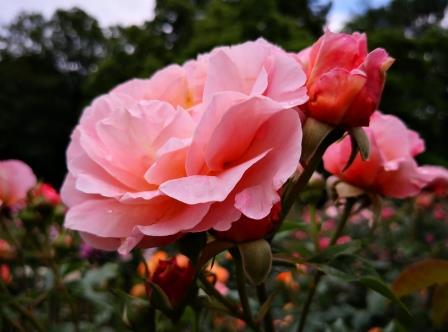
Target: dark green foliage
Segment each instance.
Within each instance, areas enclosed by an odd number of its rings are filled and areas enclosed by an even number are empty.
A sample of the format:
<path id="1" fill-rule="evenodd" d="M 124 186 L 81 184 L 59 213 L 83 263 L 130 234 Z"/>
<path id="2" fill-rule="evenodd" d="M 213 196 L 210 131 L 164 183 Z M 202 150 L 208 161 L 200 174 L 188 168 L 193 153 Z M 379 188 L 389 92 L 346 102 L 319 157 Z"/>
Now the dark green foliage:
<path id="1" fill-rule="evenodd" d="M 38 14 L 22 13 L 0 35 L 0 159 L 19 158 L 32 165 L 36 172 L 55 185 L 60 185 L 65 172 L 64 159 L 70 133 L 84 107 L 96 96 L 106 92 L 116 85 L 133 77 L 148 77 L 158 69 L 170 63 L 181 63 L 199 53 L 208 51 L 217 45 L 230 44 L 263 37 L 291 51 L 297 51 L 309 45 L 320 36 L 332 1 L 302 0 L 167 0 L 157 2 L 154 20 L 139 26 L 100 28 L 96 19 L 79 9 L 59 10 L 49 20 Z M 404 119 L 410 127 L 419 131 L 427 142 L 428 151 L 421 159 L 426 162 L 448 164 L 443 132 L 448 125 L 448 31 L 440 26 L 448 0 L 394 0 L 385 8 L 371 9 L 354 19 L 346 29 L 366 31 L 369 36 L 370 47 L 385 47 L 397 60 L 391 70 L 381 107 L 384 112 L 396 114 Z"/>

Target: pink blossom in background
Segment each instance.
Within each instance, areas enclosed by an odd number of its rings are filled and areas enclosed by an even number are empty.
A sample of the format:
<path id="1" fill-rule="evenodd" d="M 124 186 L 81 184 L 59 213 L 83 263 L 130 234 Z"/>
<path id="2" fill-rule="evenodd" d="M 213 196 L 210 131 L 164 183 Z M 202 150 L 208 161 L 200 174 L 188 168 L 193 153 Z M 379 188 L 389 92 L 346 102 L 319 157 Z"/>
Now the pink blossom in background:
<path id="1" fill-rule="evenodd" d="M 308 89 L 309 102 L 302 108 L 308 116 L 329 124 L 351 127 L 368 125 L 370 116 L 378 107 L 385 81 L 386 72 L 394 61 L 384 49 L 376 49 L 368 54 L 366 34 L 355 33 L 349 34 L 326 31 L 322 37 L 310 47 L 300 52 L 297 56 L 298 61 L 302 64 L 308 78 L 306 85 Z"/>
<path id="2" fill-rule="evenodd" d="M 387 207 L 383 207 L 381 211 L 381 219 L 386 220 L 394 217 L 396 213 L 396 209 L 392 206 L 385 206 Z"/>
<path id="3" fill-rule="evenodd" d="M 23 204 L 26 199 L 28 191 L 36 185 L 37 180 L 31 168 L 23 162 L 19 160 L 5 160 L 0 162 L 0 206 L 12 207 Z"/>
<path id="4" fill-rule="evenodd" d="M 61 191 L 64 203 L 69 207 L 65 222 L 66 227 L 79 231 L 86 242 L 97 248 L 125 253 L 136 246 L 145 247 L 159 246 L 172 242 L 184 234 L 212 229 L 224 232 L 243 215 L 251 219 L 260 220 L 269 215 L 273 205 L 280 200 L 278 191 L 299 166 L 302 133 L 299 113 L 293 108 L 307 101 L 304 73 L 292 57 L 277 47 L 263 40 L 229 47 L 219 48 L 181 66 L 170 66 L 156 73 L 152 78 L 127 82 L 95 100 L 84 112 L 73 134 L 67 153 L 68 174 Z"/>
<path id="5" fill-rule="evenodd" d="M 415 201 L 418 207 L 422 208 L 423 209 L 428 208 L 433 204 L 434 200 L 434 194 L 429 192 L 422 192 L 417 196 Z"/>
<path id="6" fill-rule="evenodd" d="M 319 240 L 319 248 L 322 250 L 324 250 L 328 248 L 330 244 L 331 240 L 330 237 L 326 236 L 322 236 Z M 339 245 L 345 244 L 351 241 L 352 239 L 351 237 L 347 235 L 342 235 L 336 242 L 336 244 Z"/>
<path id="7" fill-rule="evenodd" d="M 363 161 L 359 155 L 348 169 L 344 171 L 351 152 L 350 138 L 346 137 L 341 141 L 330 146 L 324 155 L 323 159 L 325 169 L 342 180 L 357 187 L 386 196 L 397 198 L 403 198 L 417 195 L 420 191 L 431 179 L 421 169 L 413 158 L 425 150 L 424 142 L 416 132 L 408 129 L 402 121 L 393 115 L 385 115 L 376 111 L 371 118 L 369 127 L 365 128 L 371 145 L 371 155 L 367 161 Z"/>
<path id="8" fill-rule="evenodd" d="M 434 219 L 441 221 L 448 221 L 447 218 L 448 215 L 446 209 L 444 205 L 440 204 L 436 204 L 434 207 L 433 211 L 433 215 Z"/>
<path id="9" fill-rule="evenodd" d="M 53 205 L 61 204 L 61 200 L 59 194 L 50 184 L 44 183 L 39 183 L 32 191 L 33 196 L 43 199 L 44 201 Z"/>

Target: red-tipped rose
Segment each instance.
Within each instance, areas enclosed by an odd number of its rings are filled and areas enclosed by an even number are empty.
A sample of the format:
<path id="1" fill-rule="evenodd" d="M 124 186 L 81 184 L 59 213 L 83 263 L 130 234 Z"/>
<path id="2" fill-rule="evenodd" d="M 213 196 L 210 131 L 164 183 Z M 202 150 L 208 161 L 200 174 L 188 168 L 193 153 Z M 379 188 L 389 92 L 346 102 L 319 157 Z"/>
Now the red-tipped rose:
<path id="1" fill-rule="evenodd" d="M 174 308 L 181 304 L 187 295 L 195 275 L 195 270 L 192 264 L 187 257 L 179 255 L 168 260 L 159 260 L 154 272 L 150 277 L 150 282 L 158 286 L 167 296 L 172 307 Z M 149 295 L 151 295 L 151 286 L 149 286 Z"/>
<path id="2" fill-rule="evenodd" d="M 258 240 L 266 237 L 274 232 L 278 226 L 281 209 L 280 203 L 277 203 L 272 209 L 270 214 L 266 217 L 260 220 L 254 220 L 242 215 L 240 219 L 232 224 L 231 228 L 227 231 L 213 232 L 213 235 L 218 239 L 237 243 L 248 242 Z"/>
<path id="3" fill-rule="evenodd" d="M 40 183 L 33 189 L 32 193 L 34 197 L 41 199 L 46 203 L 53 205 L 57 205 L 61 203 L 61 199 L 59 194 L 50 184 L 44 183 Z"/>
<path id="4" fill-rule="evenodd" d="M 351 34 L 339 33 L 334 33 L 327 31 L 315 44 L 299 53 L 298 57 L 307 75 L 307 85 L 309 100 L 303 109 L 308 116 L 332 125 L 350 127 L 367 126 L 371 115 L 378 107 L 385 81 L 386 72 L 394 61 L 384 49 L 376 49 L 369 53 L 367 49 L 367 39 L 365 34 L 355 33 Z"/>

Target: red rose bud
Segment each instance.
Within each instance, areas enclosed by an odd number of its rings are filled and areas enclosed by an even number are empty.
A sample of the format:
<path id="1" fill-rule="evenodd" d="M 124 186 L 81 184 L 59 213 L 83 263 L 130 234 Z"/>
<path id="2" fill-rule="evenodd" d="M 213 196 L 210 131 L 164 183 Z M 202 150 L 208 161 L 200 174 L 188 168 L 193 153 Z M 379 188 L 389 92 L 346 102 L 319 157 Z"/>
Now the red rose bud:
<path id="1" fill-rule="evenodd" d="M 274 232 L 279 224 L 279 220 L 281 209 L 281 204 L 277 202 L 273 207 L 270 214 L 266 217 L 260 220 L 251 219 L 243 215 L 241 217 L 238 221 L 234 222 L 229 230 L 225 231 L 213 231 L 212 234 L 218 239 L 237 243 L 248 242 L 263 239 Z"/>
<path id="2" fill-rule="evenodd" d="M 9 266 L 5 264 L 0 264 L 0 278 L 3 280 L 1 281 L 7 285 L 11 284 L 12 280 L 12 278 L 11 271 Z"/>
<path id="3" fill-rule="evenodd" d="M 191 262 L 186 256 L 179 255 L 168 260 L 159 260 L 154 272 L 150 277 L 150 283 L 157 285 L 166 295 L 172 307 L 175 308 L 180 305 L 187 295 L 191 285 L 192 285 L 195 275 L 195 270 Z M 151 285 L 149 285 L 148 292 L 151 297 L 152 290 Z"/>
<path id="4" fill-rule="evenodd" d="M 50 184 L 44 183 L 39 183 L 33 190 L 32 192 L 34 197 L 38 199 L 42 199 L 45 203 L 48 203 L 53 205 L 57 205 L 61 203 L 61 200 L 59 194 Z"/>
<path id="5" fill-rule="evenodd" d="M 367 49 L 367 39 L 365 34 L 355 33 L 351 34 L 339 33 L 334 33 L 327 31 L 315 44 L 299 53 L 298 58 L 307 74 L 307 81 L 306 86 L 308 90 L 309 100 L 303 108 L 307 116 L 331 125 L 349 127 L 368 126 L 370 115 L 377 109 L 385 82 L 386 72 L 394 61 L 384 49 L 376 49 L 369 53 Z"/>

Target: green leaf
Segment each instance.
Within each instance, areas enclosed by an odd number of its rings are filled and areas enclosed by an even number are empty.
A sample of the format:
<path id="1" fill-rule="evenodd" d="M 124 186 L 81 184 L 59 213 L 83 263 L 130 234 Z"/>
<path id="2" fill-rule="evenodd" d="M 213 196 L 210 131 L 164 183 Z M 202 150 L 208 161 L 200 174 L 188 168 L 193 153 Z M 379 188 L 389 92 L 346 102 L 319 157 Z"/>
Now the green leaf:
<path id="1" fill-rule="evenodd" d="M 207 308 L 207 309 L 215 311 L 229 315 L 233 315 L 233 314 L 229 309 L 219 302 L 209 297 L 200 297 L 198 300 L 201 307 Z"/>
<path id="2" fill-rule="evenodd" d="M 377 277 L 371 276 L 365 276 L 358 279 L 359 282 L 369 288 L 379 293 L 393 302 L 399 305 L 400 308 L 407 317 L 408 318 L 412 319 L 412 316 L 407 308 L 401 301 L 383 281 Z"/>
<path id="3" fill-rule="evenodd" d="M 143 304 L 147 304 L 149 307 L 149 301 L 145 299 L 138 297 L 133 296 L 127 293 L 120 289 L 113 289 L 112 292 L 114 294 L 122 301 L 125 302 L 139 302 Z"/>
<path id="4" fill-rule="evenodd" d="M 351 137 L 353 142 L 355 142 L 356 146 L 356 149 L 359 150 L 361 156 L 363 160 L 367 160 L 369 158 L 370 154 L 370 144 L 369 139 L 364 130 L 362 127 L 354 127 L 349 130 L 349 133 Z M 355 149 L 355 147 L 352 148 Z"/>
<path id="5" fill-rule="evenodd" d="M 274 299 L 278 292 L 278 289 L 277 289 L 269 295 L 269 296 L 260 308 L 256 317 L 256 321 L 259 322 L 261 322 L 270 309 L 272 305 Z"/>
<path id="6" fill-rule="evenodd" d="M 248 280 L 254 285 L 258 285 L 265 281 L 272 267 L 272 256 L 271 247 L 269 243 L 264 239 L 260 239 L 260 240 L 238 244 L 238 247 L 241 257 L 245 274 Z"/>
<path id="7" fill-rule="evenodd" d="M 277 233 L 282 232 L 286 232 L 298 230 L 305 231 L 309 230 L 308 229 L 308 224 L 302 221 L 299 221 L 285 220 L 282 224 Z"/>
<path id="8" fill-rule="evenodd" d="M 357 258 L 356 256 L 349 256 L 347 261 L 351 264 L 343 270 L 340 267 L 345 265 L 338 262 L 331 262 L 335 265 L 319 265 L 318 268 L 324 273 L 348 282 L 357 282 L 377 292 L 398 305 L 400 309 L 407 319 L 412 319 L 412 316 L 407 308 L 385 283 L 377 273 L 368 261 L 361 258 Z"/>
<path id="9" fill-rule="evenodd" d="M 448 283 L 448 260 L 432 259 L 428 259 L 413 264 L 405 268 L 395 280 L 392 288 L 395 294 L 400 297 L 413 293 L 419 290 L 430 286 L 434 284 L 443 283 Z"/>
<path id="10" fill-rule="evenodd" d="M 383 332 L 408 332 L 408 330 L 401 325 L 398 321 L 394 320 L 388 324 L 384 329 Z"/>
<path id="11" fill-rule="evenodd" d="M 150 281 L 147 282 L 149 282 L 151 287 L 150 304 L 154 307 L 161 310 L 168 311 L 172 311 L 173 309 L 172 305 L 168 297 L 164 291 L 156 284 Z"/>
<path id="12" fill-rule="evenodd" d="M 307 262 L 302 258 L 295 257 L 288 254 L 274 254 L 273 257 L 273 262 L 279 263 L 277 264 L 280 265 L 287 265 L 294 266 L 294 267 L 298 264 L 303 264 Z"/>
<path id="13" fill-rule="evenodd" d="M 314 256 L 306 260 L 311 263 L 324 263 L 343 255 L 352 255 L 358 253 L 361 249 L 361 240 L 354 240 L 345 244 L 330 246 L 325 250 Z"/>

